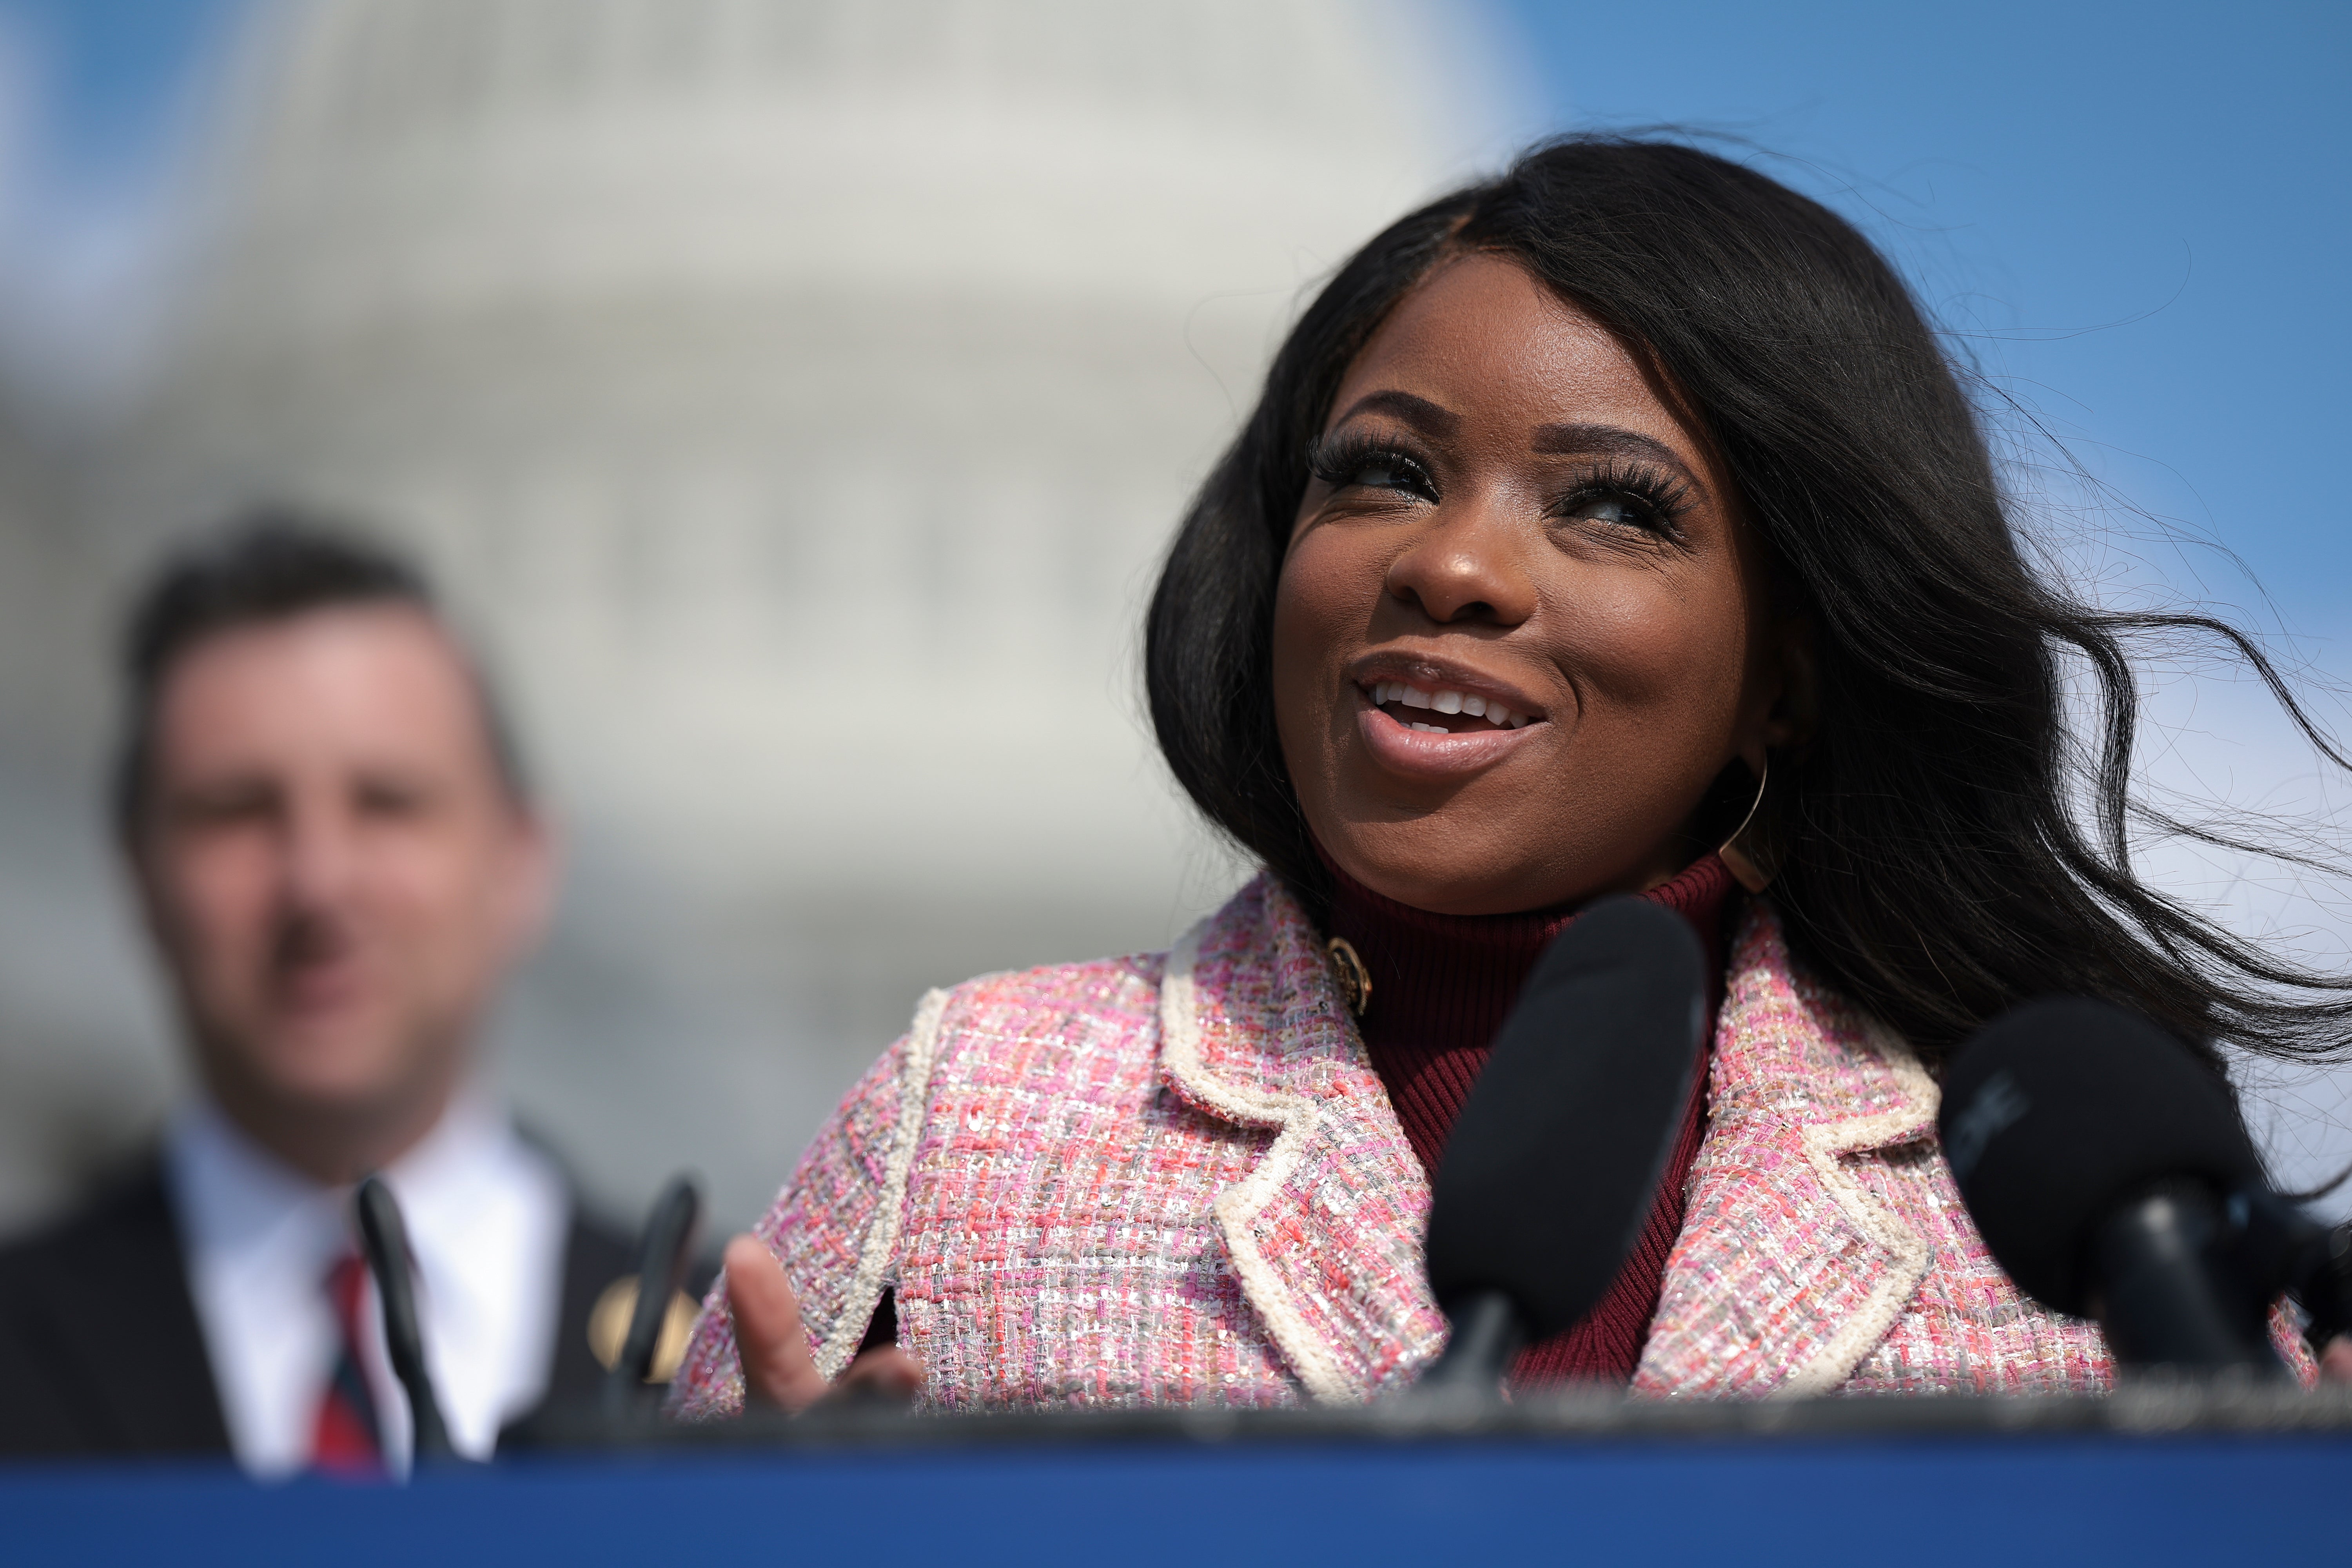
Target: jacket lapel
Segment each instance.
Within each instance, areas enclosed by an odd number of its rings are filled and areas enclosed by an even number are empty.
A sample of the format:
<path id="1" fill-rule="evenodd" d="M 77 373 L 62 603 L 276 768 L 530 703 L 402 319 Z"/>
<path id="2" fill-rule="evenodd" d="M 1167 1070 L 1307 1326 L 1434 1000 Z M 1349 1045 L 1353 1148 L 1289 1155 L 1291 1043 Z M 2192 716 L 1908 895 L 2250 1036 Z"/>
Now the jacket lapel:
<path id="1" fill-rule="evenodd" d="M 1339 998 L 1312 928 L 1286 890 L 1262 876 L 1172 951 L 1160 995 L 1163 1081 L 1186 1102 L 1208 1116 L 1275 1134 L 1252 1173 L 1217 1194 L 1213 1209 L 1244 1294 L 1307 1392 L 1319 1402 L 1353 1403 L 1409 1381 L 1443 1347 L 1446 1324 L 1427 1288 L 1422 1249 L 1430 1188 Z"/>
<path id="2" fill-rule="evenodd" d="M 1889 1161 L 1866 1156 L 1933 1142 L 1937 1087 L 1901 1041 L 1793 969 L 1777 917 L 1760 901 L 1748 913 L 1736 945 L 1709 1073 L 1709 1130 L 1694 1169 L 1685 1227 L 1669 1259 L 1661 1300 L 1633 1385 L 1639 1393 L 1756 1397 L 1814 1394 L 1842 1384 L 1896 1322 L 1929 1265 L 1929 1246 L 1890 1202 Z"/>
<path id="3" fill-rule="evenodd" d="M 81 1217 L 11 1254 L 0 1279 L 0 1450 L 56 1454 L 150 1453 L 226 1454 L 230 1447 L 160 1161 L 151 1155 Z"/>
<path id="4" fill-rule="evenodd" d="M 1931 1261 L 1927 1243 L 1899 1212 L 1872 1156 L 1932 1145 L 1937 1088 L 1902 1042 L 1792 967 L 1777 918 L 1760 902 L 1750 910 L 1736 946 L 1710 1068 L 1710 1128 L 1692 1175 L 1692 1196 L 1634 1385 L 1637 1392 L 1759 1397 L 1821 1393 L 1840 1385 L 1899 1319 Z M 1430 1189 L 1341 1002 L 1311 926 L 1284 889 L 1262 877 L 1176 946 L 1161 988 L 1162 1081 L 1202 1114 L 1274 1135 L 1251 1173 L 1217 1194 L 1213 1209 L 1244 1294 L 1310 1395 L 1322 1402 L 1357 1402 L 1410 1382 L 1443 1347 L 1447 1327 L 1426 1285 L 1423 1251 Z"/>

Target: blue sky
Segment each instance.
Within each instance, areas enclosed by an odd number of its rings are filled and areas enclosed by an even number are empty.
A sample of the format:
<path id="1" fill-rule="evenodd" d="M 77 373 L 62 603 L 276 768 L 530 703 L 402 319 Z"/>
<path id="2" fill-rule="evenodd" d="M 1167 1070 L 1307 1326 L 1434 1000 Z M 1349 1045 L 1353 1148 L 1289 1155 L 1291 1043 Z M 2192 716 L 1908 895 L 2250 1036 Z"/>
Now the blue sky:
<path id="1" fill-rule="evenodd" d="M 236 7 L 236 0 L 0 0 L 0 17 L 16 25 L 16 31 L 36 52 L 45 78 L 44 152 L 57 161 L 60 176 L 112 180 L 132 172 L 152 156 L 193 64 Z"/>
<path id="2" fill-rule="evenodd" d="M 1783 157 L 1770 166 L 1864 222 L 1918 281 L 1929 304 L 2005 387 L 2033 406 L 2126 501 L 2212 534 L 2245 558 L 2293 630 L 2322 636 L 2326 663 L 2352 667 L 2352 515 L 2339 474 L 2352 408 L 2340 369 L 2352 355 L 2352 5 L 2022 4 L 1990 0 L 1956 6 L 1504 0 L 1499 19 L 1528 76 L 1528 129 L 1670 121 L 1737 132 Z M 52 68 L 37 142 L 50 178 L 100 184 L 133 180 L 173 132 L 174 94 L 237 0 L 0 0 L 0 20 L 15 21 Z M 2201 586 L 2264 619 L 2250 585 L 2206 560 Z"/>

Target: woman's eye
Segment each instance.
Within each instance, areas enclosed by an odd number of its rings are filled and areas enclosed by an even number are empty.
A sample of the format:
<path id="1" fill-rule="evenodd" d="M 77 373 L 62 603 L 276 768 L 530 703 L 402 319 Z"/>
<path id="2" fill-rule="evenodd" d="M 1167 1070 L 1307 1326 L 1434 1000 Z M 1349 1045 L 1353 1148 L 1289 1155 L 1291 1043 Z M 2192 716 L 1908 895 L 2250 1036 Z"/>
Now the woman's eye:
<path id="1" fill-rule="evenodd" d="M 1589 497 L 1571 503 L 1566 510 L 1567 516 L 1612 525 L 1647 530 L 1654 527 L 1655 512 L 1649 504 L 1633 496 L 1617 493 Z"/>
<path id="2" fill-rule="evenodd" d="M 1392 452 L 1371 449 L 1342 447 L 1317 454 L 1311 462 L 1314 474 L 1336 491 L 1368 490 L 1396 492 L 1434 500 L 1433 490 L 1426 471 L 1412 458 Z"/>
<path id="3" fill-rule="evenodd" d="M 1398 490 L 1423 495 L 1428 489 L 1427 479 L 1418 466 L 1406 459 L 1391 456 L 1372 456 L 1351 460 L 1342 459 L 1330 476 L 1338 489 L 1363 489 Z"/>

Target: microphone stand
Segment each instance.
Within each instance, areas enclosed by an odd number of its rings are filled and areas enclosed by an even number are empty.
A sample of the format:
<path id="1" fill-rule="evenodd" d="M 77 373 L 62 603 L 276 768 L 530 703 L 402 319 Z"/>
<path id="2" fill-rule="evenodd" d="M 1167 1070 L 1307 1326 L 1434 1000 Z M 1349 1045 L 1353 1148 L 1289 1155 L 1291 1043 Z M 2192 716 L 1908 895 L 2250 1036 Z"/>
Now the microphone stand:
<path id="1" fill-rule="evenodd" d="M 2287 1372 L 2268 1342 L 2266 1298 L 2232 1289 L 2231 1271 L 2212 1267 L 2231 1228 L 2216 1194 L 2202 1182 L 2182 1179 L 2159 1182 L 2113 1212 L 2095 1232 L 2092 1252 L 2104 1286 L 2091 1305 L 2119 1361 L 2128 1366 L 2157 1364 L 2207 1371 L 2236 1368 L 2266 1378 L 2284 1378 Z"/>
<path id="2" fill-rule="evenodd" d="M 363 1248 L 377 1287 L 390 1361 L 407 1398 L 412 1416 L 414 1462 L 418 1466 L 457 1460 L 425 1361 L 410 1266 L 411 1255 L 401 1212 L 392 1192 L 378 1175 L 370 1175 L 358 1185 L 354 1200 Z"/>
<path id="3" fill-rule="evenodd" d="M 623 1346 L 605 1376 L 602 1404 L 608 1417 L 621 1419 L 639 1411 L 646 1403 L 646 1391 L 671 1303 L 681 1288 L 701 1206 L 699 1193 L 692 1179 L 682 1174 L 673 1178 L 657 1200 L 641 1240 L 635 1299 Z"/>
<path id="4" fill-rule="evenodd" d="M 1482 1403 L 1501 1403 L 1501 1384 L 1525 1341 L 1522 1315 L 1516 1302 L 1504 1290 L 1478 1290 L 1448 1305 L 1447 1313 L 1453 1331 L 1444 1351 L 1413 1384 L 1414 1396 L 1461 1402 L 1468 1394 Z"/>

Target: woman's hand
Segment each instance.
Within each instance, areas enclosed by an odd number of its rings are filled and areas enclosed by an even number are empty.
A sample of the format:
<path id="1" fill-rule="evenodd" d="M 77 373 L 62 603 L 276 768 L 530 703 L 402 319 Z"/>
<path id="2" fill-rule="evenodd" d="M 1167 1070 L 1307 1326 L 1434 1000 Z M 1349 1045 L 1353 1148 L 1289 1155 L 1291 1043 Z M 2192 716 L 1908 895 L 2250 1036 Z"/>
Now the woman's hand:
<path id="1" fill-rule="evenodd" d="M 2321 1356 L 2319 1363 L 2320 1375 L 2323 1382 L 2352 1384 L 2352 1335 L 2338 1335 L 2329 1341 Z"/>
<path id="2" fill-rule="evenodd" d="M 730 1240 L 724 1252 L 724 1273 L 748 1403 L 763 1403 L 794 1415 L 828 1397 L 868 1397 L 901 1403 L 911 1400 L 920 1387 L 919 1363 L 895 1345 L 868 1350 L 857 1356 L 837 1384 L 828 1382 L 814 1364 L 796 1300 L 776 1258 L 756 1237 L 742 1233 Z"/>

